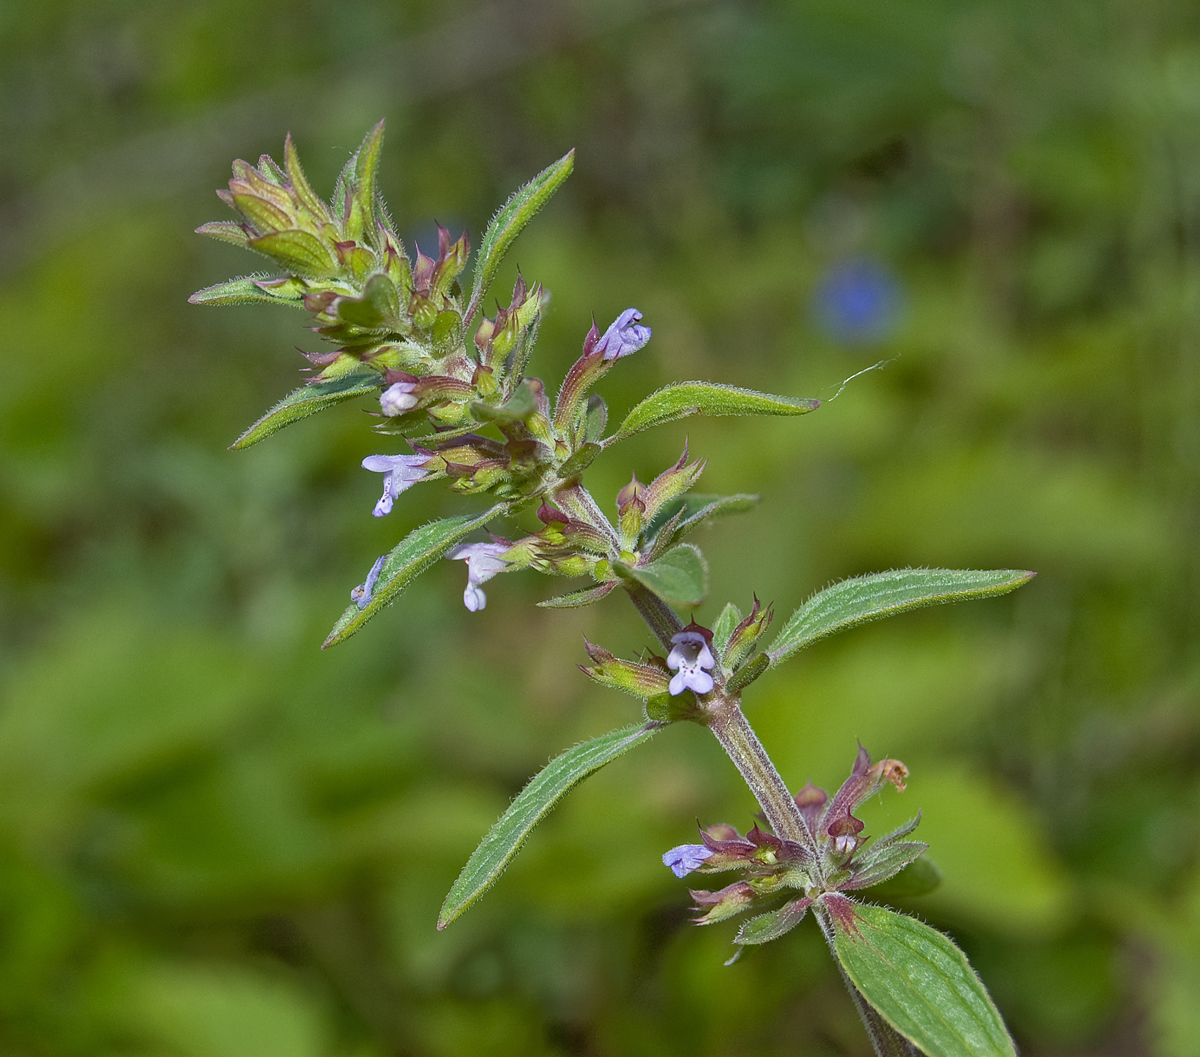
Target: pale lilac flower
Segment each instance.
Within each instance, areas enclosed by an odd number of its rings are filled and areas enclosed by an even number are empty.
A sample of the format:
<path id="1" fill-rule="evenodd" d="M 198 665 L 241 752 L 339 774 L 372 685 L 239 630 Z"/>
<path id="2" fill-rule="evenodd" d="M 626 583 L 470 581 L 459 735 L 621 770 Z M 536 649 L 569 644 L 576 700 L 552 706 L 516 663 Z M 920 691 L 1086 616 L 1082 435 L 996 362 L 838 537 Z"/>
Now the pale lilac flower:
<path id="1" fill-rule="evenodd" d="M 709 648 L 705 635 L 698 631 L 684 630 L 671 637 L 672 647 L 667 659 L 667 666 L 676 671 L 669 684 L 670 695 L 679 695 L 686 687 L 698 694 L 705 694 L 712 690 L 714 681 L 705 669 L 712 669 L 716 663 Z"/>
<path id="2" fill-rule="evenodd" d="M 413 408 L 418 403 L 418 398 L 412 394 L 416 386 L 416 382 L 399 381 L 390 386 L 380 395 L 380 402 L 383 415 L 393 417 L 401 414 Z"/>
<path id="3" fill-rule="evenodd" d="M 351 598 L 358 606 L 360 610 L 365 608 L 371 600 L 374 586 L 382 569 L 387 556 L 382 554 L 374 563 L 364 583 L 354 588 L 351 593 Z"/>
<path id="4" fill-rule="evenodd" d="M 373 510 L 374 517 L 382 517 L 389 513 L 397 496 L 413 484 L 423 479 L 429 473 L 425 466 L 430 460 L 429 454 L 388 456 L 384 455 L 370 455 L 361 462 L 364 469 L 385 474 L 383 494 Z"/>
<path id="5" fill-rule="evenodd" d="M 651 339 L 651 329 L 639 324 L 643 314 L 633 308 L 628 308 L 622 312 L 603 334 L 593 350 L 603 352 L 603 360 L 614 360 L 638 351 Z"/>
<path id="6" fill-rule="evenodd" d="M 665 853 L 662 857 L 664 864 L 670 868 L 677 878 L 681 878 L 690 872 L 699 868 L 707 859 L 713 855 L 713 851 L 702 844 L 684 844 L 676 847 Z"/>
<path id="7" fill-rule="evenodd" d="M 486 608 L 486 596 L 480 585 L 508 567 L 509 563 L 498 557 L 509 550 L 512 545 L 505 543 L 473 543 L 456 546 L 446 553 L 446 558 L 453 560 L 465 560 L 468 568 L 468 585 L 464 592 L 464 604 L 469 611 L 476 612 Z"/>

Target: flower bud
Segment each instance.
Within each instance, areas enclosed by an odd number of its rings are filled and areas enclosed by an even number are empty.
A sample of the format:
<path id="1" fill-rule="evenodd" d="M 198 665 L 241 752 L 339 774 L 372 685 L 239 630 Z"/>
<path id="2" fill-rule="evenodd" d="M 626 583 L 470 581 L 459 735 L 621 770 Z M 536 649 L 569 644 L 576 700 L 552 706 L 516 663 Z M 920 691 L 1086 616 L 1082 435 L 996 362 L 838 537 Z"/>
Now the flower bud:
<path id="1" fill-rule="evenodd" d="M 416 382 L 396 382 L 390 386 L 381 394 L 380 401 L 382 413 L 388 417 L 395 417 L 412 409 L 418 402 L 418 398 L 412 393 L 416 387 Z"/>

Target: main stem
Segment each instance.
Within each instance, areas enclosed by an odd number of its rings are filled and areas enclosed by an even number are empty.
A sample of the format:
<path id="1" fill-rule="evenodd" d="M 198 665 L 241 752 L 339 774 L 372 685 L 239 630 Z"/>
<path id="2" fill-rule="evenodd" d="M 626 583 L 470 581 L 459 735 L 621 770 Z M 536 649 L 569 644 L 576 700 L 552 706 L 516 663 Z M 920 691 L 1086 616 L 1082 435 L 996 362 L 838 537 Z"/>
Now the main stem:
<path id="1" fill-rule="evenodd" d="M 892 1028 L 868 1002 L 850 979 L 837 956 L 834 941 L 834 927 L 828 911 L 819 901 L 812 905 L 813 913 L 817 920 L 847 989 L 864 1025 L 877 1057 L 923 1057 L 922 1052 Z"/>
<path id="2" fill-rule="evenodd" d="M 776 835 L 804 846 L 813 855 L 814 865 L 819 862 L 815 841 L 790 791 L 741 710 L 739 698 L 714 690 L 705 701 L 707 725 L 738 770 L 758 802 Z"/>
<path id="3" fill-rule="evenodd" d="M 718 687 L 703 699 L 704 721 L 736 767 L 761 807 L 776 836 L 795 842 L 811 852 L 814 874 L 820 870 L 821 860 L 815 838 L 781 776 L 742 711 L 738 694 L 727 695 Z M 920 1051 L 895 1031 L 864 998 L 842 968 L 833 944 L 833 924 L 819 899 L 812 907 L 847 988 L 863 1023 L 877 1057 L 921 1057 Z M 651 630 L 665 647 L 670 648 L 671 637 L 683 627 L 674 611 L 649 591 L 639 587 L 629 591 L 631 599 Z M 815 875 L 812 882 L 820 886 L 825 878 Z"/>

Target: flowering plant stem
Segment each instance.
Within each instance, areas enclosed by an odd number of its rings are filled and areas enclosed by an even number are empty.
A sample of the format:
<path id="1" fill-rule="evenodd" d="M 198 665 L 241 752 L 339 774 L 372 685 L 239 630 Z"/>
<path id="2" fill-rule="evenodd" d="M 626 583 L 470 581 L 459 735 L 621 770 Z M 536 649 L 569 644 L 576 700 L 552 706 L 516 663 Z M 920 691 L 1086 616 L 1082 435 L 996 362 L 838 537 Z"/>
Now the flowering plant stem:
<path id="1" fill-rule="evenodd" d="M 585 741 L 554 758 L 528 783 L 470 857 L 443 904 L 437 927 L 443 929 L 489 888 L 542 818 L 578 783 L 678 719 L 709 727 L 761 806 L 770 831 L 716 825 L 662 855 L 676 877 L 736 870 L 741 878 L 717 891 L 691 890 L 703 925 L 748 912 L 733 941 L 741 948 L 778 940 L 813 910 L 879 1057 L 1016 1057 L 1015 1047 L 982 983 L 952 940 L 916 919 L 871 902 L 884 882 L 905 872 L 910 893 L 929 891 L 939 878 L 922 842 L 908 839 L 918 820 L 868 843 L 854 810 L 889 783 L 902 791 L 909 770 L 897 759 L 872 760 L 861 744 L 849 776 L 833 796 L 810 783 L 793 796 L 742 712 L 740 694 L 760 676 L 825 636 L 918 607 L 1004 594 L 1034 576 L 1023 570 L 900 569 L 854 577 L 818 591 L 790 616 L 768 647 L 758 645 L 773 619 L 773 606 L 755 597 L 748 615 L 730 601 L 710 628 L 678 617 L 702 609 L 710 589 L 703 551 L 682 537 L 715 516 L 748 510 L 757 495 L 703 496 L 692 491 L 706 463 L 687 452 L 646 484 L 634 477 L 616 496 L 617 518 L 611 521 L 581 481 L 602 450 L 654 426 L 690 416 L 802 415 L 820 402 L 704 381 L 672 382 L 638 402 L 607 437 L 608 407 L 594 387 L 618 361 L 642 349 L 652 337 L 639 309 L 626 307 L 603 333 L 593 324 L 553 403 L 542 380 L 525 375 L 547 294 L 518 275 L 510 302 L 490 318 L 478 314 L 511 242 L 566 178 L 574 164 L 571 151 L 517 191 L 491 221 L 476 259 L 469 297 L 458 280 L 470 259 L 469 240 L 438 227 L 436 256 L 406 251 L 375 188 L 383 128 L 379 124 L 347 163 L 329 204 L 315 194 L 288 138 L 282 167 L 264 154 L 258 168 L 237 160 L 228 190 L 218 193 L 239 219 L 205 224 L 198 231 L 273 258 L 282 274 L 236 279 L 201 290 L 191 300 L 211 304 L 274 303 L 301 309 L 332 351 L 303 353 L 321 372 L 277 403 L 233 445 L 242 449 L 303 418 L 354 397 L 378 400 L 377 431 L 408 442 L 413 454 L 369 454 L 362 468 L 383 475 L 383 493 L 372 514 L 387 517 L 403 491 L 442 478 L 458 493 L 490 497 L 490 510 L 442 518 L 412 529 L 373 564 L 323 645 L 332 646 L 355 634 L 439 558 L 466 562 L 465 607 L 475 614 L 487 607 L 483 583 L 523 568 L 592 582 L 539 604 L 559 608 L 584 607 L 622 587 L 667 655 L 624 660 L 585 639 L 588 678 L 643 700 L 645 721 Z M 535 509 L 540 526 L 517 539 L 468 540 L 472 532 Z"/>
<path id="2" fill-rule="evenodd" d="M 866 1000 L 850 979 L 836 954 L 834 925 L 827 909 L 818 902 L 811 908 L 838 966 L 841 977 L 859 1014 L 877 1057 L 922 1057 L 922 1052 L 896 1031 Z"/>
<path id="3" fill-rule="evenodd" d="M 815 840 L 793 796 L 742 710 L 739 695 L 728 695 L 715 688 L 706 698 L 703 720 L 739 772 L 777 836 L 796 842 L 811 852 L 815 863 L 820 861 Z M 877 1057 L 915 1057 L 921 1053 L 898 1033 L 869 1005 L 838 963 L 842 978 L 860 1016 Z M 630 592 L 633 602 L 653 633 L 666 644 L 682 625 L 673 611 L 654 595 L 640 588 Z M 831 949 L 833 945 L 833 923 L 827 910 L 817 901 L 811 908 Z"/>
<path id="4" fill-rule="evenodd" d="M 801 845 L 811 852 L 815 860 L 817 851 L 814 840 L 793 797 L 740 707 L 740 698 L 736 695 L 728 696 L 714 689 L 706 705 L 707 725 L 736 767 L 759 804 L 776 835 Z"/>

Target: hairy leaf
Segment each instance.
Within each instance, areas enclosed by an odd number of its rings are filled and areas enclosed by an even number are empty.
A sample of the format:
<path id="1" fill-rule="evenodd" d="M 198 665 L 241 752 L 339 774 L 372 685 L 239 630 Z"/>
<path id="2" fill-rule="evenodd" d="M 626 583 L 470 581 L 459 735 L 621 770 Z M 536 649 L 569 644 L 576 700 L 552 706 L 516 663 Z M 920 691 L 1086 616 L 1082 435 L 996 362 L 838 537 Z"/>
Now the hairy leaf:
<path id="1" fill-rule="evenodd" d="M 244 449 L 271 435 L 284 427 L 336 404 L 358 396 L 377 394 L 381 386 L 382 376 L 376 371 L 356 371 L 335 379 L 321 382 L 314 381 L 294 391 L 276 404 L 229 447 L 234 450 Z"/>
<path id="2" fill-rule="evenodd" d="M 778 396 L 711 382 L 688 381 L 669 385 L 645 398 L 631 410 L 617 431 L 605 441 L 606 445 L 615 443 L 647 428 L 696 414 L 721 415 L 754 415 L 787 416 L 803 414 L 816 409 L 821 404 L 818 400 Z"/>
<path id="3" fill-rule="evenodd" d="M 329 248 L 309 232 L 293 229 L 271 232 L 249 240 L 247 244 L 249 248 L 272 258 L 295 274 L 313 278 L 329 277 L 337 272 L 337 263 Z"/>
<path id="4" fill-rule="evenodd" d="M 735 942 L 742 945 L 761 944 L 775 940 L 788 932 L 802 921 L 812 901 L 809 897 L 803 897 L 787 903 L 777 910 L 758 915 L 743 922 L 735 938 Z"/>
<path id="5" fill-rule="evenodd" d="M 1029 581 L 1036 573 L 1016 570 L 979 571 L 974 570 L 905 569 L 872 574 L 841 581 L 817 593 L 795 612 L 779 632 L 768 652 L 773 664 L 786 659 L 813 642 L 844 629 L 925 606 L 1004 594 Z"/>
<path id="6" fill-rule="evenodd" d="M 412 531 L 388 555 L 378 575 L 370 601 L 361 610 L 357 604 L 351 604 L 333 627 L 322 648 L 327 648 L 343 641 L 358 631 L 372 617 L 401 594 L 412 580 L 472 531 L 503 511 L 504 505 L 500 504 L 477 516 L 462 515 L 432 522 Z"/>
<path id="7" fill-rule="evenodd" d="M 843 897 L 826 897 L 835 926 L 834 951 L 854 986 L 896 1031 L 930 1057 L 1015 1057 L 1015 1047 L 987 991 L 961 951 L 949 938 L 915 919 L 881 907 L 854 904 Z"/>
<path id="8" fill-rule="evenodd" d="M 267 276 L 260 275 L 234 279 L 204 288 L 191 295 L 188 299 L 190 303 L 222 306 L 248 304 L 282 304 L 303 308 L 302 296 L 299 288 L 292 290 L 288 287 L 279 288 L 279 292 L 272 288 L 262 289 L 255 280 L 265 280 Z"/>
<path id="9" fill-rule="evenodd" d="M 590 605 L 604 597 L 615 587 L 615 581 L 596 585 L 540 601 L 536 603 L 539 607 L 548 608 L 578 608 Z"/>
<path id="10" fill-rule="evenodd" d="M 722 610 L 713 626 L 713 651 L 716 657 L 721 656 L 733 633 L 744 617 L 734 603 L 728 602 Z"/>
<path id="11" fill-rule="evenodd" d="M 681 608 L 692 608 L 701 604 L 708 592 L 708 571 L 706 562 L 698 549 L 689 544 L 683 544 L 669 551 L 653 562 L 640 566 L 632 566 L 616 561 L 613 566 L 619 574 L 640 583 L 668 604 Z"/>
<path id="12" fill-rule="evenodd" d="M 642 725 L 620 729 L 578 745 L 555 758 L 527 784 L 472 854 L 445 899 L 436 926 L 442 930 L 483 894 L 503 871 L 523 844 L 536 824 L 549 813 L 568 792 L 592 774 L 633 747 L 649 739 L 662 725 L 651 722 Z"/>
<path id="13" fill-rule="evenodd" d="M 898 899 L 908 899 L 928 894 L 938 888 L 942 880 L 941 872 L 934 862 L 924 855 L 915 860 L 894 876 L 883 882 L 858 891 L 856 896 L 865 900 L 887 902 Z"/>
<path id="14" fill-rule="evenodd" d="M 522 229 L 546 203 L 572 171 L 574 156 L 573 149 L 544 170 L 513 194 L 491 221 L 480 247 L 475 268 L 472 292 L 466 319 L 471 318 L 494 279 L 504 256 Z"/>
<path id="15" fill-rule="evenodd" d="M 927 844 L 914 841 L 897 841 L 871 847 L 865 851 L 854 865 L 854 879 L 843 887 L 847 889 L 860 889 L 880 884 L 895 876 L 920 857 L 928 848 Z"/>

